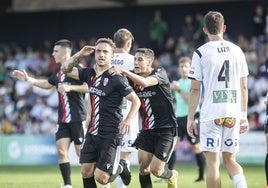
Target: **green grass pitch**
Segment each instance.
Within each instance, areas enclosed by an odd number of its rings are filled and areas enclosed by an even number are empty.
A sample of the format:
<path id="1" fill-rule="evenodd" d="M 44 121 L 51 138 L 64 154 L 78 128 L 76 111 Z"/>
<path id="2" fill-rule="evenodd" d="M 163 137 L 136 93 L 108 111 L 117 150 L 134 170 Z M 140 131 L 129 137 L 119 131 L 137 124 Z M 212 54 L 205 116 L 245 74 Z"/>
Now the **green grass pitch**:
<path id="1" fill-rule="evenodd" d="M 62 179 L 57 165 L 53 166 L 0 166 L 0 188 L 5 188 L 60 188 L 60 184 L 62 183 Z M 199 183 L 192 183 L 197 177 L 197 170 L 195 164 L 182 164 L 178 163 L 180 164 L 176 164 L 175 168 L 179 173 L 179 181 L 178 179 L 179 188 L 205 188 L 205 182 Z M 260 188 L 264 187 L 265 183 L 265 176 L 264 167 L 260 165 L 244 165 L 243 166 L 248 185 L 249 188 Z M 79 166 L 72 166 L 72 178 L 73 188 L 82 188 L 82 180 Z M 127 188 L 139 188 L 138 166 L 131 166 L 132 178 L 131 184 Z M 222 188 L 234 188 L 234 187 L 225 170 L 221 168 L 222 184 Z M 168 186 L 164 183 L 153 183 L 153 188 L 164 188 Z M 151 175 L 153 182 L 158 179 Z M 116 188 L 115 183 L 113 183 L 111 188 Z M 100 188 L 102 186 L 97 186 Z"/>

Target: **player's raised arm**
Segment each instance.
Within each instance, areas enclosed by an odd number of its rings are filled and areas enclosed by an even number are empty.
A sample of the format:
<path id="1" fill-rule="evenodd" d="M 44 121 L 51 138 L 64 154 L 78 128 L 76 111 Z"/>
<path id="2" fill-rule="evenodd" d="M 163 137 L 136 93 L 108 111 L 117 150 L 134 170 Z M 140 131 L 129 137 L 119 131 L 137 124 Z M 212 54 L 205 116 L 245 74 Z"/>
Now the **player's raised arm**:
<path id="1" fill-rule="evenodd" d="M 81 59 L 82 58 L 91 54 L 92 54 L 95 48 L 94 46 L 84 46 L 82 49 L 75 54 L 62 64 L 61 69 L 63 73 L 68 74 L 66 73 L 71 73 L 75 64 L 79 63 Z"/>

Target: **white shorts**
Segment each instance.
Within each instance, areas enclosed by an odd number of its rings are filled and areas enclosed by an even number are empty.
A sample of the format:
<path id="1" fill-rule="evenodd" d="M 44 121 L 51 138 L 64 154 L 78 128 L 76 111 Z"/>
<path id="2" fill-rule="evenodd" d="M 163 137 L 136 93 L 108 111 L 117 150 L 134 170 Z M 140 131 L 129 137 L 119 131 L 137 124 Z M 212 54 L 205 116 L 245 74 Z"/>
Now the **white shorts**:
<path id="1" fill-rule="evenodd" d="M 239 151 L 239 132 L 240 128 L 239 121 L 236 121 L 236 123 L 233 128 L 228 128 L 224 126 L 220 126 L 215 124 L 213 119 L 210 121 L 204 122 L 200 122 L 200 139 L 201 149 L 202 151 L 217 152 L 227 152 L 235 154 Z"/>

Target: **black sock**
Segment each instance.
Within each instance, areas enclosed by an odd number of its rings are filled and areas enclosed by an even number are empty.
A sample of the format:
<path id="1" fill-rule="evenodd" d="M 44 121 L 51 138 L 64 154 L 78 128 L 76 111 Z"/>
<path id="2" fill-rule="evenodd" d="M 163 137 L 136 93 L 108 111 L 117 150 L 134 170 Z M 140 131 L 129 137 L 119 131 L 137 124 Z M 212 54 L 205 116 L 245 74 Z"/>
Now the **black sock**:
<path id="1" fill-rule="evenodd" d="M 95 176 L 88 178 L 83 178 L 83 187 L 86 188 L 97 188 L 97 187 L 94 177 Z"/>
<path id="2" fill-rule="evenodd" d="M 195 155 L 196 156 L 196 160 L 198 167 L 199 175 L 198 179 L 204 179 L 204 175 L 205 163 L 205 158 L 203 152 L 199 153 Z"/>
<path id="3" fill-rule="evenodd" d="M 110 178 L 109 178 L 108 182 L 113 182 L 118 175 L 122 172 L 122 168 L 124 168 L 120 165 L 119 164 L 117 170 L 115 174 L 111 174 Z"/>
<path id="4" fill-rule="evenodd" d="M 68 163 L 63 163 L 59 164 L 60 172 L 61 170 L 62 177 L 64 181 L 64 185 L 71 185 L 71 177 L 70 179 L 71 169 L 69 161 Z"/>
<path id="5" fill-rule="evenodd" d="M 266 154 L 265 163 L 265 167 L 266 179 L 266 183 L 268 186 L 268 153 Z"/>
<path id="6" fill-rule="evenodd" d="M 167 164 L 168 164 L 168 168 L 171 170 L 175 169 L 174 168 L 174 166 L 176 162 L 176 153 L 177 152 L 173 151 L 171 156 Z"/>
<path id="7" fill-rule="evenodd" d="M 139 177 L 141 188 L 152 188 L 152 184 L 150 176 L 150 174 L 146 175 L 142 176 L 144 175 L 139 174 Z"/>

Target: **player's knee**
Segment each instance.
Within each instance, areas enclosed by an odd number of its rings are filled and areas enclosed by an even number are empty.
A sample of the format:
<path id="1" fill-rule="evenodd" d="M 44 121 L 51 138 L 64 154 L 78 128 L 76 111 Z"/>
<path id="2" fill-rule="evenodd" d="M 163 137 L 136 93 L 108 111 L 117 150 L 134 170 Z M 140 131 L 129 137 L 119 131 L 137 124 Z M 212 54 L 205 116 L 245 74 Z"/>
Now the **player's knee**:
<path id="1" fill-rule="evenodd" d="M 88 178 L 93 176 L 91 173 L 91 172 L 84 168 L 82 168 L 81 171 L 82 178 Z"/>
<path id="2" fill-rule="evenodd" d="M 163 172 L 163 169 L 161 169 L 158 167 L 151 167 L 151 172 L 154 176 L 158 177 L 162 177 L 161 176 Z"/>
<path id="3" fill-rule="evenodd" d="M 141 166 L 140 165 L 139 172 L 141 175 L 148 175 L 150 173 L 150 169 L 148 168 L 144 168 Z"/>
<path id="4" fill-rule="evenodd" d="M 62 148 L 58 148 L 58 154 L 59 158 L 67 158 L 68 157 L 67 152 L 66 150 Z"/>
<path id="5" fill-rule="evenodd" d="M 82 177 L 84 178 L 88 178 L 88 173 L 84 170 L 82 168 L 81 173 Z"/>
<path id="6" fill-rule="evenodd" d="M 102 175 L 99 175 L 95 176 L 96 181 L 101 184 L 104 185 L 106 185 L 108 182 L 109 177 L 107 176 Z"/>

